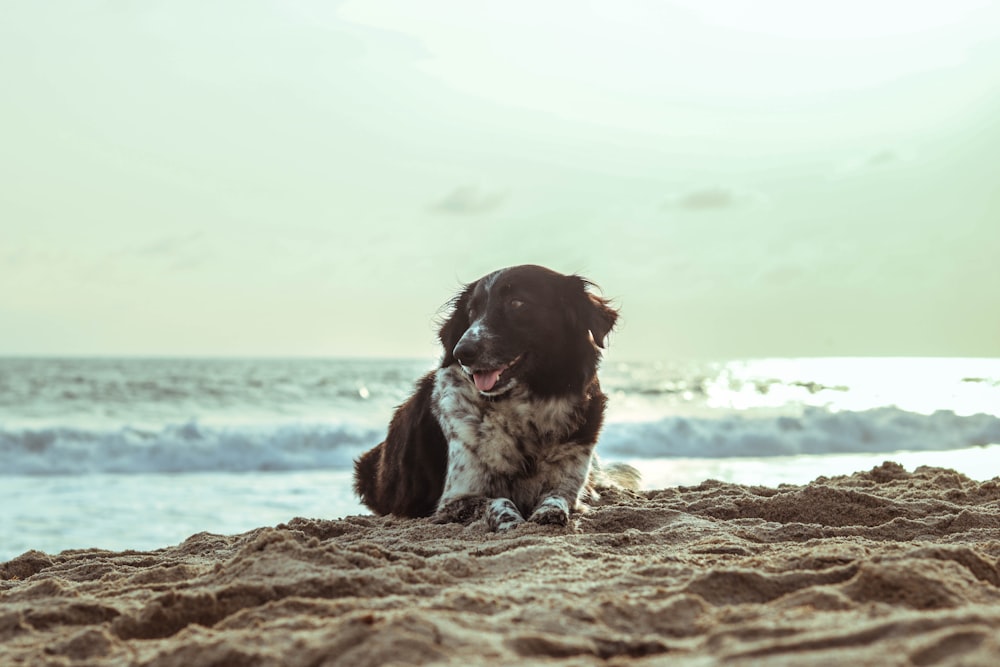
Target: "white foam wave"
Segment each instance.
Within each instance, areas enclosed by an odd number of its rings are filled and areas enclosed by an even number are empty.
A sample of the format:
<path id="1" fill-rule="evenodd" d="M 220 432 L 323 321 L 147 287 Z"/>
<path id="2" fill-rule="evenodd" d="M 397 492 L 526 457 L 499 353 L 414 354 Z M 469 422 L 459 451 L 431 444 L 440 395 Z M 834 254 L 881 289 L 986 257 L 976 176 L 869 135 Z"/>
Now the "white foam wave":
<path id="1" fill-rule="evenodd" d="M 891 407 L 855 412 L 831 412 L 821 408 L 808 407 L 798 416 L 757 416 L 753 413 L 738 413 L 708 418 L 668 417 L 657 421 L 608 424 L 602 436 L 602 450 L 613 455 L 631 457 L 679 457 L 710 458 L 877 452 L 949 450 L 1000 443 L 1000 417 L 984 414 L 961 416 L 951 411 L 938 411 L 928 415 L 910 412 Z"/>
<path id="2" fill-rule="evenodd" d="M 355 455 L 379 441 L 381 433 L 360 426 L 344 425 L 304 425 L 300 424 L 231 428 L 207 427 L 194 420 L 183 424 L 166 426 L 157 432 L 127 427 L 111 431 L 59 428 L 0 430 L 0 474 L 45 475 L 96 473 L 147 473 L 280 471 L 349 468 Z"/>
<path id="3" fill-rule="evenodd" d="M 114 430 L 91 430 L 76 428 L 0 429 L 0 475 L 69 475 L 89 473 L 158 473 L 288 471 L 350 468 L 355 457 L 384 438 L 385 431 L 357 424 L 282 424 L 224 427 L 192 421 L 151 430 L 125 427 Z M 685 457 L 690 458 L 752 457 L 949 450 L 1000 443 L 1000 417 L 982 414 L 964 417 L 947 410 L 925 415 L 889 407 L 859 412 L 832 412 L 819 408 L 807 408 L 798 416 L 760 416 L 745 412 L 712 417 L 669 417 L 654 421 L 607 423 L 598 449 L 604 457 L 631 458 Z"/>

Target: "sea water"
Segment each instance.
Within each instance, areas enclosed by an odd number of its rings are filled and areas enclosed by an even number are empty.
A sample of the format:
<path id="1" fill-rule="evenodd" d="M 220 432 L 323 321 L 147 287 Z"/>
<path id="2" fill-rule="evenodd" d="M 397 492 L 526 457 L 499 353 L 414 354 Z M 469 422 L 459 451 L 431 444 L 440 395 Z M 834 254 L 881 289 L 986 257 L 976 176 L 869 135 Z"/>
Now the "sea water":
<path id="1" fill-rule="evenodd" d="M 298 517 L 332 518 L 366 512 L 350 490 L 353 458 L 382 439 L 393 409 L 410 395 L 416 380 L 435 366 L 434 360 L 120 359 L 0 359 L 0 562 L 31 548 L 51 552 L 74 548 L 153 549 L 176 543 L 197 532 L 233 533 Z M 950 467 L 979 480 L 1000 476 L 1000 359 L 837 358 L 748 360 L 686 363 L 606 361 L 600 376 L 611 401 L 598 449 L 603 460 L 627 461 L 642 471 L 646 488 L 697 484 L 707 479 L 759 485 L 802 484 L 822 475 L 849 474 L 893 459 L 911 469 L 923 464 Z"/>

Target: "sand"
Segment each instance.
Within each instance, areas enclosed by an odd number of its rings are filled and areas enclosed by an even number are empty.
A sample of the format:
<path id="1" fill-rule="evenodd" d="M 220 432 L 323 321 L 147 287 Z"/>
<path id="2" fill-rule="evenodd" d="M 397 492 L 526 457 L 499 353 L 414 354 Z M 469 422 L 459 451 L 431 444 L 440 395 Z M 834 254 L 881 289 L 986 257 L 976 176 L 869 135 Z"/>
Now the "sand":
<path id="1" fill-rule="evenodd" d="M 950 470 L 920 467 L 911 473 L 890 462 L 871 471 L 774 489 L 710 482 L 698 486 L 634 493 L 617 490 L 567 528 L 526 525 L 502 536 L 488 533 L 482 520 L 465 526 L 362 515 L 333 521 L 300 519 L 234 536 L 196 534 L 178 546 L 151 552 L 67 551 L 54 556 L 32 551 L 0 566 L 0 665 L 373 665 L 440 663 L 463 665 L 1000 665 L 1000 478 L 978 483 Z"/>

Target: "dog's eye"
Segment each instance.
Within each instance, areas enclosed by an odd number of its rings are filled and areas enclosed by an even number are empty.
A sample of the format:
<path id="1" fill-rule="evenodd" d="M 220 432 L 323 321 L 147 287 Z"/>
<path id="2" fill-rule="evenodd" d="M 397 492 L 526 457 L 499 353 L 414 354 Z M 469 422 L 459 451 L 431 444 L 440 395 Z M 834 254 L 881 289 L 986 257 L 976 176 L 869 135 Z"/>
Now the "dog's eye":
<path id="1" fill-rule="evenodd" d="M 525 305 L 523 301 L 517 298 L 509 300 L 509 306 L 513 309 L 518 309 Z"/>

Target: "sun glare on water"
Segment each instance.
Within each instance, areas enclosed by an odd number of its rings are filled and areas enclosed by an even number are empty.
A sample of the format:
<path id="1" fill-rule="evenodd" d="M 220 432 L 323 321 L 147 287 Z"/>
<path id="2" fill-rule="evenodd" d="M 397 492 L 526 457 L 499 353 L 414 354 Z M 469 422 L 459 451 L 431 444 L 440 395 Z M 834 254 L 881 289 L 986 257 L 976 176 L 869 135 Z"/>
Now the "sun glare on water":
<path id="1" fill-rule="evenodd" d="M 831 411 L 860 411 L 889 406 L 925 415 L 941 410 L 950 410 L 959 415 L 1000 414 L 1000 406 L 996 402 L 996 384 L 1000 379 L 1000 359 L 820 358 L 816 359 L 767 359 L 727 363 L 716 379 L 708 384 L 706 403 L 709 407 L 742 410 L 782 407 L 797 403 L 822 406 Z"/>

